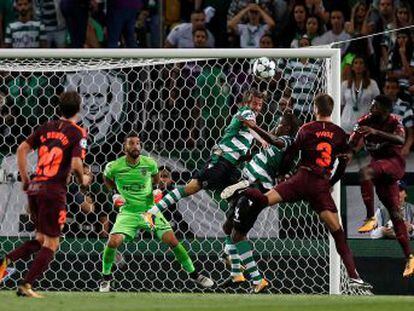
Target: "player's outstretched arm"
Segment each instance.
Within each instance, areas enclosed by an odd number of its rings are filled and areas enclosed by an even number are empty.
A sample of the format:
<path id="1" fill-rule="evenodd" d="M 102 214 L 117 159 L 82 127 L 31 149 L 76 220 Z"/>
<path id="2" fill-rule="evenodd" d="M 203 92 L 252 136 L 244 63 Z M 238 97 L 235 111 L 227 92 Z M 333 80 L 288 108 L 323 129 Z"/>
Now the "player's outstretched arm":
<path id="1" fill-rule="evenodd" d="M 339 162 L 337 167 L 329 182 L 331 186 L 334 186 L 343 176 L 345 172 L 347 164 L 348 164 L 348 157 L 344 155 L 344 156 L 339 157 L 338 160 Z"/>
<path id="2" fill-rule="evenodd" d="M 286 146 L 284 141 L 280 139 L 266 131 L 256 125 L 256 123 L 252 121 L 239 118 L 243 123 L 244 125 L 248 127 L 255 132 L 263 139 L 268 143 L 277 147 L 283 150 Z"/>
<path id="3" fill-rule="evenodd" d="M 23 190 L 26 191 L 29 184 L 30 180 L 27 168 L 27 156 L 28 154 L 31 150 L 32 149 L 30 145 L 25 141 L 24 140 L 19 146 L 17 150 L 17 161 L 19 172 L 21 177 Z"/>
<path id="4" fill-rule="evenodd" d="M 358 130 L 358 132 L 362 134 L 363 136 L 367 136 L 372 135 L 377 136 L 391 143 L 399 145 L 404 145 L 405 141 L 405 134 L 403 128 L 402 130 L 397 132 L 398 133 L 390 133 L 379 130 L 366 126 L 360 126 Z"/>

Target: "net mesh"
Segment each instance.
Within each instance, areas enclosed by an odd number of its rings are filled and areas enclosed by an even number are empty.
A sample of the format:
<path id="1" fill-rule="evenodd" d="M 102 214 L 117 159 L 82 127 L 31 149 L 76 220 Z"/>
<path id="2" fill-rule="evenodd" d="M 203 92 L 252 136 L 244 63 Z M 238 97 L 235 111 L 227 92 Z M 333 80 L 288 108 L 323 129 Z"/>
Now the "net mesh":
<path id="1" fill-rule="evenodd" d="M 269 131 L 277 124 L 283 110 L 281 97 L 287 99 L 285 105 L 291 106 L 303 122 L 311 119 L 310 104 L 317 93 L 326 91 L 331 68 L 327 59 L 273 59 L 277 64 L 277 74 L 270 80 L 258 80 L 251 72 L 252 59 L 228 58 L 203 59 L 1 59 L 0 64 L 0 103 L 1 107 L 0 144 L 1 181 L 0 188 L 0 249 L 7 252 L 35 234 L 27 210 L 27 201 L 18 181 L 15 153 L 17 147 L 39 124 L 56 117 L 57 96 L 64 90 L 77 90 L 83 98 L 81 113 L 82 124 L 89 131 L 89 148 L 86 160 L 94 176 L 94 181 L 87 195 L 81 193 L 73 182 L 68 187 L 68 217 L 61 246 L 51 267 L 37 286 L 42 289 L 88 291 L 96 290 L 100 279 L 101 256 L 106 240 L 117 214 L 103 185 L 102 172 L 106 163 L 122 155 L 122 142 L 128 131 L 137 130 L 141 135 L 145 154 L 155 157 L 159 165 L 168 167 L 174 185 L 185 184 L 196 169 L 208 160 L 212 148 L 235 112 L 245 90 L 253 86 L 268 93 L 265 107 L 258 119 L 258 124 Z M 249 235 L 260 270 L 271 283 L 270 291 L 277 293 L 329 293 L 329 244 L 327 230 L 304 202 L 264 210 Z M 228 277 L 229 272 L 222 260 L 224 235 L 221 228 L 225 220 L 226 203 L 219 200 L 218 193 L 203 191 L 180 202 L 164 213 L 178 236 L 188 250 L 197 267 L 219 282 Z M 170 292 L 203 291 L 188 280 L 168 248 L 152 238 L 150 233 L 138 232 L 136 239 L 120 248 L 117 255 L 114 290 L 125 291 L 165 291 Z M 18 271 L 3 286 L 15 286 L 28 267 L 27 263 L 19 262 L 15 265 Z M 29 156 L 29 163 L 33 171 L 37 158 L 34 153 Z M 348 292 L 345 278 L 341 277 L 342 292 Z M 222 292 L 220 287 L 204 291 Z M 253 150 L 257 152 L 260 146 L 254 146 Z M 246 287 L 236 291 L 248 291 Z"/>

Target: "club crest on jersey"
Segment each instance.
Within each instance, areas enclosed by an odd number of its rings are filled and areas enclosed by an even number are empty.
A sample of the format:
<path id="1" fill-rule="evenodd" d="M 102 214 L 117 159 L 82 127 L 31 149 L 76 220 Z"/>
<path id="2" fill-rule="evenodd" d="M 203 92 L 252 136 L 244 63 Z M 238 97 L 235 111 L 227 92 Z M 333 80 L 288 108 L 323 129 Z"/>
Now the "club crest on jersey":
<path id="1" fill-rule="evenodd" d="M 146 168 L 142 168 L 140 169 L 141 175 L 145 175 L 144 176 L 148 174 L 148 169 Z"/>
<path id="2" fill-rule="evenodd" d="M 79 141 L 81 142 L 79 143 L 81 148 L 86 149 L 87 147 L 87 139 L 83 138 Z"/>

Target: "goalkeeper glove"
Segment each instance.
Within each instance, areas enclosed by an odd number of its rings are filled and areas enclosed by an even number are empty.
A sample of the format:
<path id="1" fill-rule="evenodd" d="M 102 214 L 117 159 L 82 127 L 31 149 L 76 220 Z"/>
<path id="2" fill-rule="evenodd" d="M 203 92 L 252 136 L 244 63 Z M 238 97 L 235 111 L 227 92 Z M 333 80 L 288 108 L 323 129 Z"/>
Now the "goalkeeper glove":
<path id="1" fill-rule="evenodd" d="M 122 196 L 118 194 L 114 194 L 112 197 L 112 200 L 114 207 L 119 208 L 125 204 L 125 200 Z"/>

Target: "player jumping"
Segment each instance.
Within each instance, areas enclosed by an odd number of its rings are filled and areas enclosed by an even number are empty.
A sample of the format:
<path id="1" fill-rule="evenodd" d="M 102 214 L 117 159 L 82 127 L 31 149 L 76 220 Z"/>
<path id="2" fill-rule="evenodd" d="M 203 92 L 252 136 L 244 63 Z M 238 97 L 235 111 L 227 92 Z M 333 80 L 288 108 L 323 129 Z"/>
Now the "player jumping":
<path id="1" fill-rule="evenodd" d="M 38 128 L 27 140 L 20 144 L 17 150 L 17 161 L 23 189 L 27 194 L 31 219 L 35 223 L 36 233 L 35 238 L 26 242 L 22 245 L 6 255 L 0 262 L 0 282 L 5 274 L 7 265 L 20 259 L 25 261 L 29 260 L 32 254 L 37 254 L 28 272 L 18 286 L 17 295 L 38 298 L 44 297 L 32 290 L 32 285 L 48 268 L 59 246 L 59 238 L 66 219 L 66 206 L 67 178 L 72 169 L 81 187 L 87 187 L 92 179 L 84 173 L 82 161 L 85 155 L 86 141 L 86 132 L 76 124 L 81 102 L 81 98 L 77 92 L 65 92 L 60 95 L 59 107 L 62 116 L 59 120 L 47 122 Z M 32 149 L 36 149 L 38 153 L 38 158 L 35 176 L 30 180 L 27 167 L 27 155 Z"/>
<path id="2" fill-rule="evenodd" d="M 362 195 L 367 211 L 367 217 L 363 224 L 358 231 L 362 233 L 372 231 L 377 225 L 374 215 L 374 200 L 373 185 L 375 185 L 376 192 L 380 200 L 387 209 L 390 215 L 398 242 L 400 243 L 407 261 L 403 276 L 406 277 L 414 275 L 414 257 L 411 251 L 408 234 L 406 228 L 403 217 L 399 208 L 399 194 L 398 181 L 404 176 L 405 170 L 405 159 L 400 153 L 405 141 L 405 135 L 404 128 L 399 118 L 391 114 L 393 103 L 389 98 L 383 95 L 378 95 L 374 99 L 368 114 L 359 119 L 355 129 L 351 136 L 350 143 L 354 154 L 364 145 L 364 143 L 372 158 L 371 163 L 360 170 L 361 188 Z"/>
<path id="3" fill-rule="evenodd" d="M 120 212 L 117 216 L 116 221 L 111 231 L 107 245 L 104 250 L 103 256 L 102 273 L 102 280 L 100 284 L 100 292 L 109 292 L 112 276 L 111 272 L 113 263 L 114 263 L 117 249 L 124 241 L 128 242 L 134 239 L 138 229 L 148 230 L 151 229 L 146 221 L 140 216 L 150 208 L 154 204 L 153 191 L 152 193 L 153 184 L 159 184 L 158 165 L 152 158 L 141 155 L 141 143 L 137 133 L 131 133 L 125 138 L 124 151 L 126 155 L 114 161 L 108 163 L 104 171 L 104 180 L 106 187 L 110 190 L 117 190 L 121 196 L 115 201 L 124 200 Z M 177 239 L 170 225 L 160 211 L 155 217 L 155 226 L 154 233 L 159 239 L 170 247 L 178 261 L 189 275 L 191 279 L 203 287 L 208 288 L 213 286 L 214 282 L 209 278 L 199 273 L 195 268 L 192 261 L 183 245 Z"/>
<path id="4" fill-rule="evenodd" d="M 279 184 L 264 195 L 258 189 L 250 188 L 243 192 L 237 204 L 241 218 L 256 213 L 257 209 L 261 210 L 267 206 L 285 202 L 295 202 L 301 200 L 308 201 L 311 208 L 318 214 L 321 221 L 325 223 L 335 241 L 337 251 L 341 257 L 348 273 L 351 287 L 368 288 L 372 287 L 361 279 L 356 269 L 352 253 L 346 241 L 345 235 L 339 220 L 338 213 L 330 191 L 331 187 L 340 179 L 345 170 L 348 158 L 339 156 L 349 151 L 346 135 L 343 129 L 333 123 L 331 117 L 334 105 L 333 99 L 328 94 L 319 94 L 314 101 L 314 113 L 317 121 L 307 123 L 301 127 L 293 144 L 286 152 L 283 168 L 287 167 L 285 163 L 290 163 L 298 151 L 302 151 L 298 172 L 286 181 Z M 336 159 L 340 160 L 335 172 L 331 177 L 331 171 Z"/>
<path id="5" fill-rule="evenodd" d="M 253 282 L 253 293 L 259 293 L 268 286 L 268 282 L 259 271 L 256 263 L 253 257 L 252 247 L 247 240 L 247 234 L 254 225 L 261 210 L 257 209 L 250 209 L 247 215 L 242 215 L 240 211 L 235 203 L 238 201 L 238 190 L 252 186 L 265 193 L 274 187 L 276 179 L 279 175 L 279 169 L 281 165 L 285 150 L 293 143 L 298 127 L 298 120 L 292 113 L 286 112 L 282 117 L 280 122 L 274 132 L 276 136 L 270 135 L 253 124 L 246 122 L 246 125 L 250 126 L 267 141 L 272 145 L 267 148 L 264 148 L 250 160 L 243 170 L 243 180 L 238 183 L 225 188 L 221 194 L 222 199 L 230 199 L 230 208 L 227 214 L 227 220 L 223 226 L 223 230 L 226 235 L 225 250 L 231 265 L 231 274 L 230 278 L 220 285 L 223 287 L 239 285 L 246 281 L 241 268 L 241 259 L 245 264 L 245 271 Z"/>

